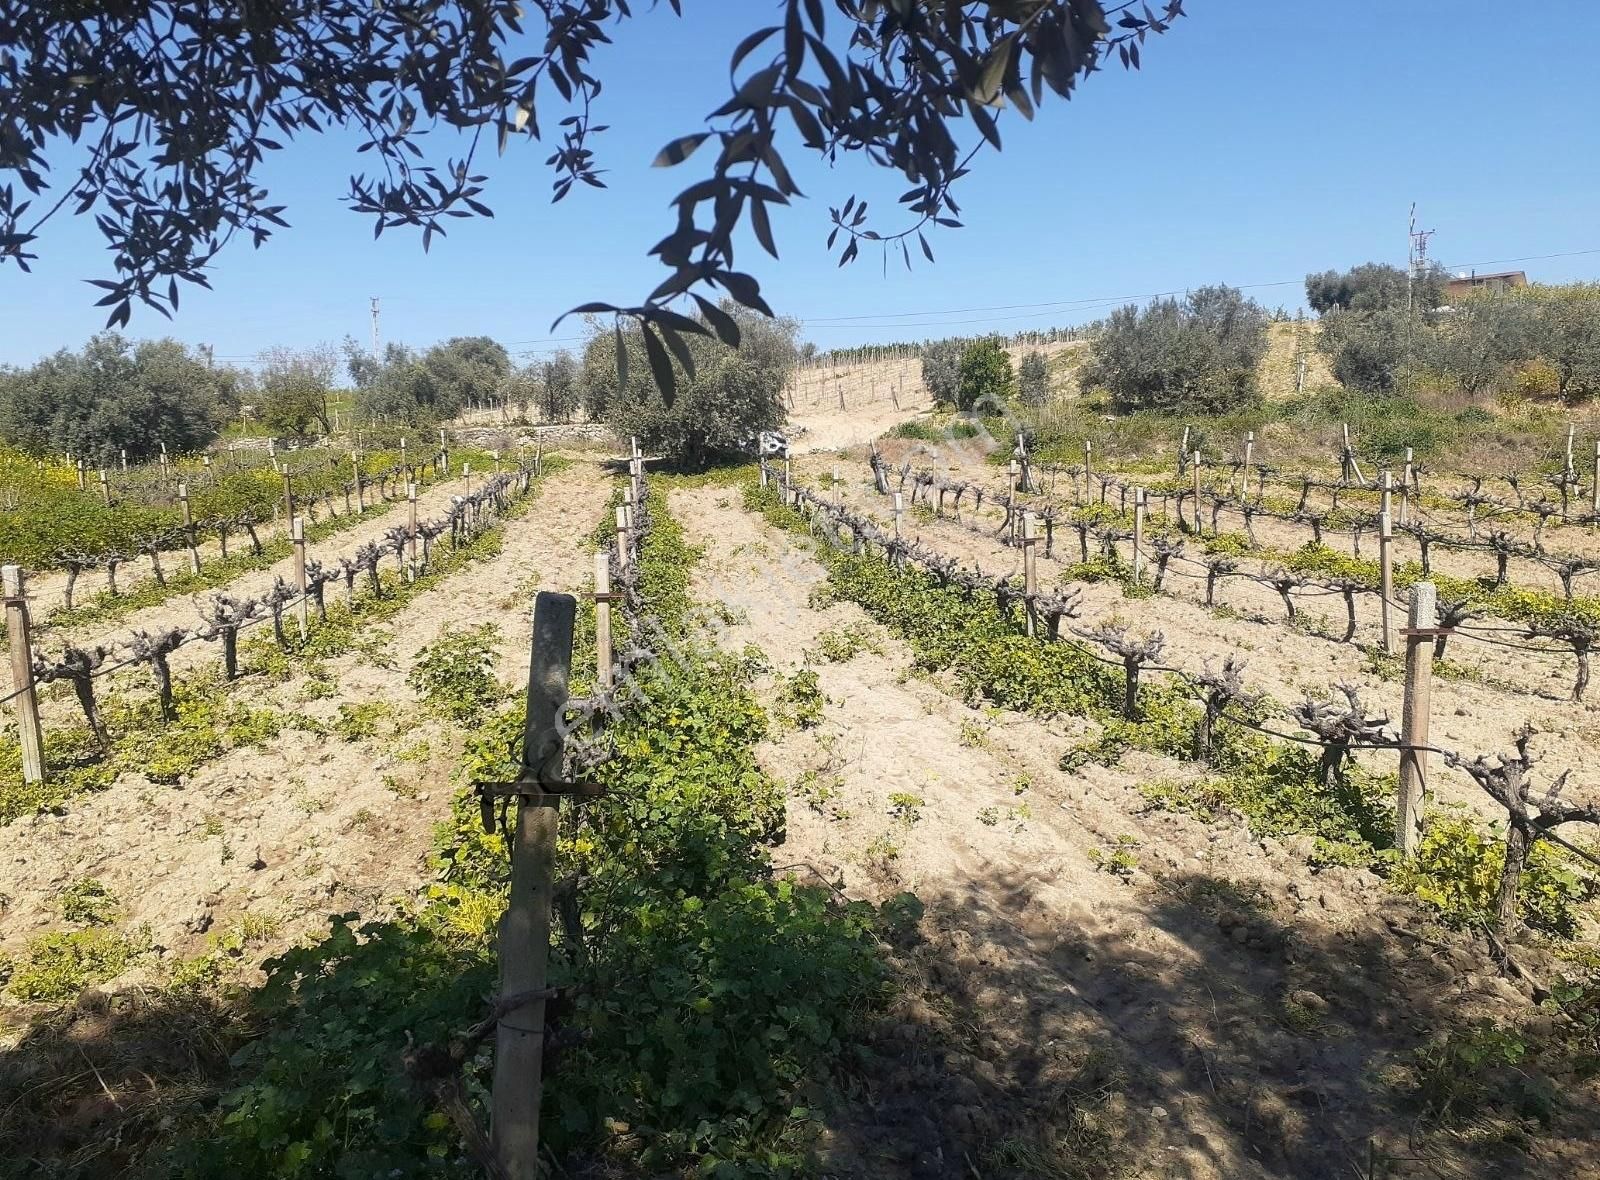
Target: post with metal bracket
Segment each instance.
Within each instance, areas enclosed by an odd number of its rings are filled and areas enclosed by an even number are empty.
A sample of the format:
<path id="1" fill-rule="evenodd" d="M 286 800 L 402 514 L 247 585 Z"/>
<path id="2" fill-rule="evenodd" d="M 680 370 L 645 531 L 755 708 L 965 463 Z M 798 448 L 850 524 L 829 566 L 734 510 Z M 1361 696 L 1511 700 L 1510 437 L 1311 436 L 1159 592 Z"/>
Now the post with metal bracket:
<path id="1" fill-rule="evenodd" d="M 24 573 L 20 565 L 5 565 L 0 571 L 0 586 L 3 590 L 12 675 L 21 751 L 23 781 L 30 784 L 42 782 L 45 774 L 44 751 L 36 692 L 33 678 L 30 621 L 24 588 Z"/>
<path id="2" fill-rule="evenodd" d="M 1422 835 L 1427 784 L 1427 750 L 1430 729 L 1431 679 L 1434 644 L 1441 630 L 1436 626 L 1436 589 L 1432 582 L 1422 581 L 1412 585 L 1408 625 L 1404 633 L 1406 645 L 1404 693 L 1402 711 L 1402 748 L 1400 755 L 1396 821 L 1396 847 L 1404 858 L 1415 854 Z"/>
<path id="3" fill-rule="evenodd" d="M 595 554 L 594 565 L 594 584 L 597 684 L 602 688 L 613 687 L 612 612 L 611 604 L 614 598 L 611 589 L 609 554 L 603 550 Z"/>
<path id="4" fill-rule="evenodd" d="M 567 698 L 577 601 L 570 595 L 541 592 L 536 597 L 521 776 L 514 783 L 477 785 L 485 816 L 492 823 L 494 797 L 513 799 L 517 815 L 510 833 L 511 877 L 507 906 L 499 928 L 500 984 L 491 1106 L 491 1134 L 495 1156 L 507 1180 L 539 1180 L 539 1130 L 551 913 L 560 795 L 574 790 L 562 781 L 563 734 L 560 721 Z"/>

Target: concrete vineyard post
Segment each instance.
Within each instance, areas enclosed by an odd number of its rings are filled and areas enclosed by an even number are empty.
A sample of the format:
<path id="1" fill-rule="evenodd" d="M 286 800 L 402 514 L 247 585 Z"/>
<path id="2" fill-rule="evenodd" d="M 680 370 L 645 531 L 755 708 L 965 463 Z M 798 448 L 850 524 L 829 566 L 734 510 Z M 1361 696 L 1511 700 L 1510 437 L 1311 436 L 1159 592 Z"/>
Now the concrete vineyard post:
<path id="1" fill-rule="evenodd" d="M 191 573 L 198 574 L 201 567 L 197 544 L 187 481 L 180 481 L 178 485 L 178 495 L 181 511 L 183 531 L 190 560 Z"/>
<path id="2" fill-rule="evenodd" d="M 128 466 L 126 449 L 123 448 L 119 450 L 120 469 L 126 473 Z"/>
<path id="3" fill-rule="evenodd" d="M 302 643 L 307 637 L 309 628 L 308 605 L 308 592 L 305 523 L 303 517 L 291 516 L 291 536 L 293 548 L 293 571 L 299 595 L 298 608 L 298 622 Z"/>
<path id="4" fill-rule="evenodd" d="M 594 561 L 596 660 L 597 684 L 602 688 L 610 688 L 614 685 L 613 673 L 611 589 L 609 554 L 603 550 L 595 554 Z"/>
<path id="5" fill-rule="evenodd" d="M 1351 479 L 1353 454 L 1351 448 L 1348 423 L 1341 424 L 1342 436 L 1341 468 L 1343 481 L 1348 483 Z"/>
<path id="6" fill-rule="evenodd" d="M 628 516 L 627 509 L 622 506 L 617 506 L 615 518 L 616 530 L 616 544 L 619 568 L 625 572 L 630 566 L 627 540 L 628 524 Z"/>
<path id="7" fill-rule="evenodd" d="M 1241 494 L 1248 497 L 1249 477 L 1250 469 L 1252 465 L 1254 442 L 1254 435 L 1251 431 L 1246 433 L 1243 454 L 1243 466 L 1241 472 Z"/>
<path id="8" fill-rule="evenodd" d="M 1385 508 L 1379 515 L 1380 611 L 1383 649 L 1387 655 L 1394 653 L 1392 614 L 1393 527 L 1391 513 Z"/>
<path id="9" fill-rule="evenodd" d="M 99 482 L 103 504 L 109 508 L 112 503 L 111 494 L 107 471 L 103 467 L 99 471 Z"/>
<path id="10" fill-rule="evenodd" d="M 495 474 L 498 475 L 502 473 L 502 459 L 501 452 L 497 450 L 491 453 L 494 463 Z"/>
<path id="11" fill-rule="evenodd" d="M 26 783 L 43 782 L 45 770 L 43 741 L 32 669 L 30 618 L 25 596 L 24 573 L 20 565 L 5 565 L 0 571 L 0 586 L 4 596 L 13 688 L 21 749 L 23 778 Z"/>
<path id="12" fill-rule="evenodd" d="M 1132 577 L 1134 584 L 1138 585 L 1141 577 L 1144 528 L 1147 508 L 1146 491 L 1143 487 L 1134 489 L 1134 517 L 1133 534 Z"/>
<path id="13" fill-rule="evenodd" d="M 842 494 L 842 487 L 838 469 L 834 468 L 831 473 L 833 498 L 836 505 L 842 506 L 843 495 Z"/>
<path id="14" fill-rule="evenodd" d="M 76 464 L 77 480 L 79 491 L 86 491 L 86 465 L 84 460 L 78 459 Z M 1597 468 L 1600 468 L 1600 443 L 1597 443 Z"/>
<path id="15" fill-rule="evenodd" d="M 1021 492 L 1020 479 L 1021 465 L 1016 459 L 1012 459 L 1009 464 L 1010 488 L 1013 494 Z"/>
<path id="16" fill-rule="evenodd" d="M 1203 528 L 1201 506 L 1201 458 L 1199 449 L 1195 449 L 1191 455 L 1191 465 L 1194 506 L 1194 531 L 1196 536 L 1203 536 Z"/>
<path id="17" fill-rule="evenodd" d="M 1402 741 L 1397 808 L 1396 845 L 1403 857 L 1415 854 L 1422 833 L 1427 785 L 1427 751 L 1423 749 L 1429 742 L 1431 700 L 1431 676 L 1436 629 L 1436 590 L 1433 583 L 1424 581 L 1413 584 L 1406 635 L 1405 684 L 1402 711 Z"/>
<path id="18" fill-rule="evenodd" d="M 1184 461 L 1189 452 L 1190 428 L 1185 425 L 1178 452 L 1177 477 L 1180 481 L 1183 475 Z"/>
<path id="19" fill-rule="evenodd" d="M 205 474 L 209 477 L 209 481 L 212 486 L 215 486 L 216 479 L 211 456 L 207 455 L 202 457 L 202 463 Z"/>
<path id="20" fill-rule="evenodd" d="M 507 1180 L 539 1180 L 538 1150 L 550 923 L 560 796 L 537 791 L 558 776 L 562 746 L 561 710 L 567 699 L 577 600 L 570 595 L 540 592 L 536 598 L 521 782 L 530 793 L 517 796 L 515 828 L 511 836 L 511 878 L 507 907 L 500 925 L 500 1007 L 524 999 L 499 1017 L 497 1027 L 491 1102 L 491 1130 L 495 1154 Z"/>
<path id="21" fill-rule="evenodd" d="M 904 511 L 903 494 L 896 491 L 893 495 L 893 519 L 894 537 L 898 540 L 901 536 Z"/>
<path id="22" fill-rule="evenodd" d="M 1085 488 L 1087 494 L 1088 481 L 1091 474 L 1092 442 L 1086 439 L 1084 443 L 1084 466 Z"/>

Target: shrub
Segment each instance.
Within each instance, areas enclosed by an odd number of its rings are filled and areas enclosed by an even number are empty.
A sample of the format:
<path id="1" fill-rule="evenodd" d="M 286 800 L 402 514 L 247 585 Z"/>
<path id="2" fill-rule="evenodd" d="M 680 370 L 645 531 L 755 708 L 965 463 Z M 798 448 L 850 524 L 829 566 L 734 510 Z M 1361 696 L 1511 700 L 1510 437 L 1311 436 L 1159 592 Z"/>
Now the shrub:
<path id="1" fill-rule="evenodd" d="M 454 720 L 466 722 L 481 718 L 502 700 L 505 694 L 495 675 L 494 645 L 500 635 L 494 624 L 483 624 L 466 630 L 446 630 L 435 643 L 420 651 L 406 680 L 430 706 Z"/>

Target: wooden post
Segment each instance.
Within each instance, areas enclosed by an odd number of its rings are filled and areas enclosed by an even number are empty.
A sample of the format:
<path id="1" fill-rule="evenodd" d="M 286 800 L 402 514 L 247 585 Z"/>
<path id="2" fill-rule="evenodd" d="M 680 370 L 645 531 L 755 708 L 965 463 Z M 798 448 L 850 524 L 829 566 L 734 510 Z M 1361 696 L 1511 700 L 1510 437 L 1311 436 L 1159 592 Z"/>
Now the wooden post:
<path id="1" fill-rule="evenodd" d="M 1343 481 L 1348 483 L 1351 477 L 1353 453 L 1351 448 L 1348 423 L 1341 424 L 1343 442 L 1341 456 L 1341 468 Z"/>
<path id="2" fill-rule="evenodd" d="M 353 471 L 358 513 L 364 513 L 365 509 L 364 490 L 362 475 L 358 455 L 353 451 L 350 456 Z"/>
<path id="3" fill-rule="evenodd" d="M 1595 442 L 1594 475 L 1592 494 L 1592 513 L 1596 522 L 1600 524 L 1600 439 Z"/>
<path id="4" fill-rule="evenodd" d="M 185 480 L 178 483 L 178 493 L 185 543 L 189 554 L 191 574 L 200 573 L 201 564 L 197 544 L 190 500 L 188 482 Z"/>
<path id="5" fill-rule="evenodd" d="M 309 626 L 305 523 L 303 517 L 291 516 L 291 536 L 293 548 L 293 571 L 299 593 L 298 620 L 302 643 L 307 638 Z"/>
<path id="6" fill-rule="evenodd" d="M 1134 512 L 1132 570 L 1133 583 L 1137 586 L 1140 582 L 1145 518 L 1147 506 L 1145 489 L 1141 487 L 1134 490 Z"/>
<path id="7" fill-rule="evenodd" d="M 80 491 L 86 491 L 86 465 L 84 460 L 80 458 L 76 463 L 77 482 Z M 1600 461 L 1600 442 L 1597 442 L 1597 461 Z"/>
<path id="8" fill-rule="evenodd" d="M 1566 446 L 1566 454 L 1565 471 L 1569 484 L 1575 471 L 1574 464 L 1574 449 L 1575 425 L 1569 424 Z"/>
<path id="9" fill-rule="evenodd" d="M 1086 439 L 1084 443 L 1084 472 L 1086 493 L 1088 486 L 1088 481 L 1091 471 L 1092 442 Z"/>
<path id="10" fill-rule="evenodd" d="M 1383 650 L 1387 654 L 1394 654 L 1392 617 L 1392 558 L 1393 537 L 1392 516 L 1386 507 L 1379 515 L 1380 605 Z"/>
<path id="11" fill-rule="evenodd" d="M 292 488 L 292 475 L 286 470 L 282 474 L 283 488 L 283 508 L 285 520 L 295 520 L 295 505 Z"/>
<path id="12" fill-rule="evenodd" d="M 407 440 L 404 436 L 399 439 L 400 465 L 403 469 L 407 467 Z"/>
<path id="13" fill-rule="evenodd" d="M 530 794 L 517 797 L 515 830 L 511 837 L 511 880 L 506 911 L 499 926 L 500 1006 L 523 996 L 527 1001 L 501 1015 L 497 1024 L 490 1122 L 495 1154 L 507 1180 L 539 1180 L 538 1149 L 550 922 L 560 798 L 557 794 Z M 570 595 L 540 592 L 536 599 L 525 730 L 523 778 L 533 784 L 554 782 L 560 778 L 561 711 L 567 699 L 577 600 Z"/>
<path id="14" fill-rule="evenodd" d="M 110 507 L 112 502 L 107 470 L 102 467 L 99 471 L 99 481 L 102 499 L 105 506 Z"/>
<path id="15" fill-rule="evenodd" d="M 1199 450 L 1195 449 L 1191 455 L 1192 484 L 1194 503 L 1194 531 L 1196 536 L 1203 536 L 1203 523 L 1201 499 L 1201 455 Z"/>
<path id="16" fill-rule="evenodd" d="M 1180 444 L 1178 463 L 1177 478 L 1181 480 L 1183 473 L 1184 458 L 1189 454 L 1189 449 L 1190 427 L 1185 426 Z"/>
<path id="17" fill-rule="evenodd" d="M 1436 590 L 1432 582 L 1423 581 L 1412 585 L 1406 642 L 1405 681 L 1402 715 L 1402 743 L 1408 748 L 1428 745 L 1431 699 L 1431 677 L 1436 621 Z M 1401 750 L 1397 811 L 1396 844 L 1402 856 L 1409 856 L 1415 853 L 1422 834 L 1427 784 L 1427 750 L 1406 748 Z"/>
<path id="18" fill-rule="evenodd" d="M 1242 485 L 1241 494 L 1248 499 L 1249 475 L 1253 457 L 1254 437 L 1253 431 L 1248 431 L 1245 438 L 1243 457 L 1243 466 L 1241 470 L 1241 479 Z"/>
<path id="19" fill-rule="evenodd" d="M 613 669 L 611 604 L 610 599 L 611 586 L 608 554 L 603 550 L 595 554 L 594 567 L 595 601 L 596 659 L 597 684 L 602 688 L 610 688 L 614 685 Z"/>
<path id="20" fill-rule="evenodd" d="M 1399 517 L 1399 524 L 1404 525 L 1410 521 L 1410 505 L 1414 475 L 1413 460 L 1413 451 L 1412 447 L 1406 447 L 1401 492 L 1401 501 Z"/>
<path id="21" fill-rule="evenodd" d="M 903 494 L 896 491 L 893 495 L 893 519 L 894 537 L 898 540 L 901 536 L 903 513 L 904 515 Z"/>
<path id="22" fill-rule="evenodd" d="M 1022 490 L 1020 486 L 1020 477 L 1021 465 L 1016 459 L 1012 459 L 1009 464 L 1010 489 L 1014 495 Z"/>
<path id="23" fill-rule="evenodd" d="M 832 488 L 835 504 L 842 506 L 842 492 L 840 476 L 837 468 L 833 468 L 831 474 Z"/>
<path id="24" fill-rule="evenodd" d="M 44 751 L 32 665 L 30 619 L 24 591 L 24 574 L 21 565 L 7 564 L 0 571 L 0 587 L 3 591 L 11 660 L 12 681 L 21 747 L 23 780 L 27 783 L 42 782 L 45 774 Z"/>
<path id="25" fill-rule="evenodd" d="M 628 527 L 628 513 L 626 507 L 619 505 L 616 510 L 616 541 L 619 569 L 626 571 L 630 565 L 627 539 Z"/>
<path id="26" fill-rule="evenodd" d="M 419 575 L 418 548 L 418 490 L 415 481 L 407 484 L 408 512 L 408 535 L 409 560 L 412 581 L 416 580 Z"/>
<path id="27" fill-rule="evenodd" d="M 1030 638 L 1035 636 L 1035 611 L 1033 596 L 1038 593 L 1036 547 L 1036 516 L 1032 511 L 1024 511 L 1022 515 L 1022 526 L 1021 539 L 1023 551 L 1025 604 L 1025 631 Z"/>

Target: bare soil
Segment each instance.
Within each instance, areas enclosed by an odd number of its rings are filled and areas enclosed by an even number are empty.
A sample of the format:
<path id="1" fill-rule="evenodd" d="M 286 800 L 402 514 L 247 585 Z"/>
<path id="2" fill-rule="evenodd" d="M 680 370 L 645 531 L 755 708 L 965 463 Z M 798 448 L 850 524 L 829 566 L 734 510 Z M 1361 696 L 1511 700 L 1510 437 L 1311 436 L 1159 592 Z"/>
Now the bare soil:
<path id="1" fill-rule="evenodd" d="M 503 552 L 459 570 L 367 636 L 362 650 L 329 662 L 339 693 L 331 699 L 307 701 L 303 676 L 278 684 L 246 679 L 231 690 L 256 703 L 333 722 L 341 706 L 381 700 L 394 708 L 375 737 L 356 741 L 289 730 L 263 747 L 237 748 L 205 766 L 182 787 L 158 786 L 138 775 L 125 775 L 105 792 L 71 799 L 59 813 L 18 820 L 6 829 L 8 851 L 0 859 L 0 951 L 14 952 L 34 934 L 61 926 L 61 890 L 84 877 L 97 879 L 121 901 L 120 929 L 134 933 L 146 927 L 157 952 L 112 987 L 125 987 L 206 949 L 208 934 L 235 928 L 248 914 L 271 924 L 272 933 L 249 951 L 251 963 L 325 926 L 328 914 L 349 910 L 378 918 L 421 885 L 433 828 L 445 818 L 453 784 L 448 776 L 464 735 L 421 705 L 405 678 L 417 654 L 448 628 L 496 624 L 502 681 L 514 692 L 525 681 L 535 589 L 578 590 L 589 583 L 585 522 L 599 519 L 609 494 L 608 482 L 586 462 L 546 479 L 525 515 L 506 522 Z"/>
<path id="2" fill-rule="evenodd" d="M 1412 1117 L 1384 1082 L 1428 1032 L 1480 1013 L 1525 1014 L 1526 998 L 1498 978 L 1472 943 L 1431 932 L 1422 913 L 1363 870 L 1308 871 L 1302 847 L 1148 808 L 1136 787 L 1151 778 L 1184 779 L 1193 768 L 1133 752 L 1116 769 L 1059 770 L 1059 755 L 1082 739 L 1091 723 L 966 707 L 942 681 L 915 672 L 909 651 L 850 604 L 810 605 L 824 573 L 804 547 L 739 509 L 735 493 L 716 488 L 674 493 L 671 509 L 707 551 L 693 590 L 732 621 L 717 636 L 730 651 L 757 644 L 783 676 L 809 663 L 829 701 L 819 728 L 779 732 L 762 753 L 768 770 L 790 786 L 787 843 L 773 854 L 784 870 L 880 903 L 911 890 L 926 909 L 915 933 L 894 948 L 903 990 L 871 1043 L 879 1064 L 864 1072 L 828 1124 L 829 1174 L 844 1177 L 1366 1177 L 1370 1158 L 1388 1163 L 1390 1176 L 1600 1176 L 1600 1161 L 1577 1125 L 1541 1142 L 1540 1159 L 1413 1133 Z M 842 628 L 860 629 L 873 647 L 839 663 L 820 656 L 819 639 Z M 961 534 L 942 525 L 938 541 L 956 544 Z"/>

